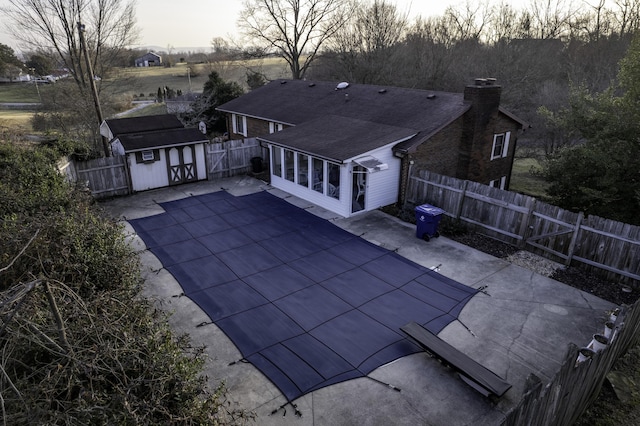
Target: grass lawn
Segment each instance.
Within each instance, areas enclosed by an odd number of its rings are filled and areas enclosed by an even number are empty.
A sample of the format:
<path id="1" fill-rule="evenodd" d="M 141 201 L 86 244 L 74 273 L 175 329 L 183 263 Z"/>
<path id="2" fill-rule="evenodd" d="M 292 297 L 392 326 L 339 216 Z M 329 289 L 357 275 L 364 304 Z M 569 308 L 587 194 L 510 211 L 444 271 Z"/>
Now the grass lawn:
<path id="1" fill-rule="evenodd" d="M 38 89 L 41 93 L 45 93 L 52 88 L 53 85 L 45 84 L 38 84 L 36 88 L 36 83 L 5 83 L 0 85 L 0 103 L 19 103 L 23 102 L 30 103 L 36 103 L 41 101 L 38 95 Z"/>
<path id="2" fill-rule="evenodd" d="M 542 167 L 538 160 L 534 158 L 516 158 L 514 161 L 509 190 L 523 193 L 543 200 L 547 198 L 546 191 L 548 184 L 543 178 L 535 173 L 542 171 Z"/>
<path id="3" fill-rule="evenodd" d="M 0 127 L 4 127 L 18 129 L 24 131 L 32 131 L 31 123 L 31 119 L 35 111 L 19 110 L 0 110 Z"/>

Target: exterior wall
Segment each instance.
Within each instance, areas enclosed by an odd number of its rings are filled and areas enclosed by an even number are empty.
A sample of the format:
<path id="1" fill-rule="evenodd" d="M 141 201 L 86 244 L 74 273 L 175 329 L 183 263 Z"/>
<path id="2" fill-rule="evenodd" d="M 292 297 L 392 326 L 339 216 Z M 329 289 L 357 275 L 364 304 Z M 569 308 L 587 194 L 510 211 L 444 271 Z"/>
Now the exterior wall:
<path id="1" fill-rule="evenodd" d="M 196 158 L 197 176 L 197 180 L 208 180 L 208 172 L 207 168 L 206 159 L 205 144 L 201 143 L 195 145 L 195 150 L 194 154 Z"/>
<path id="2" fill-rule="evenodd" d="M 465 87 L 465 100 L 472 102 L 472 108 L 462 117 L 455 121 L 418 147 L 404 159 L 403 181 L 406 182 L 410 162 L 413 161 L 413 168 L 429 170 L 436 173 L 486 184 L 506 176 L 505 190 L 508 186 L 514 157 L 519 124 L 499 111 L 501 87 L 493 84 L 478 84 Z M 491 159 L 494 135 L 511 131 L 506 157 Z M 404 199 L 402 193 L 400 199 Z"/>
<path id="3" fill-rule="evenodd" d="M 262 136 L 269 134 L 269 121 L 267 121 L 249 117 L 246 117 L 247 136 L 239 134 L 233 132 L 232 114 L 226 114 L 226 127 L 229 134 L 229 139 L 234 140 L 248 138 L 252 138 Z"/>
<path id="4" fill-rule="evenodd" d="M 520 126 L 512 120 L 505 116 L 500 114 L 495 121 L 494 132 L 489 136 L 490 140 L 488 146 L 486 156 L 487 161 L 485 169 L 485 181 L 480 183 L 488 184 L 492 180 L 499 180 L 501 177 L 506 176 L 506 183 L 504 189 L 508 189 L 514 160 L 518 133 Z M 508 151 L 506 156 L 502 158 L 497 158 L 490 161 L 493 144 L 493 135 L 507 132 L 511 132 L 508 144 Z"/>
<path id="5" fill-rule="evenodd" d="M 271 185 L 288 193 L 308 201 L 321 207 L 345 217 L 350 216 L 351 204 L 351 192 L 350 185 L 342 184 L 342 182 L 350 182 L 351 174 L 347 164 L 342 164 L 340 168 L 340 177 L 341 181 L 340 190 L 340 200 L 332 198 L 277 176 L 271 174 Z"/>
<path id="6" fill-rule="evenodd" d="M 270 182 L 272 186 L 324 208 L 341 216 L 346 217 L 363 212 L 376 209 L 383 206 L 396 203 L 398 199 L 398 195 L 400 176 L 401 161 L 392 154 L 392 144 L 385 147 L 363 154 L 362 156 L 369 155 L 388 165 L 388 169 L 366 174 L 366 203 L 363 210 L 352 214 L 352 201 L 354 197 L 353 178 L 352 170 L 355 163 L 349 161 L 340 165 L 340 185 L 339 189 L 340 195 L 339 199 L 326 196 L 314 190 L 270 173 Z"/>
<path id="7" fill-rule="evenodd" d="M 463 131 L 463 119 L 459 118 L 434 136 L 417 147 L 415 151 L 409 155 L 409 160 L 414 161 L 415 167 L 428 170 L 436 173 L 455 177 L 465 179 L 465 176 L 458 176 L 458 164 L 461 153 L 460 147 Z"/>
<path id="8" fill-rule="evenodd" d="M 398 202 L 401 167 L 401 160 L 393 155 L 392 149 L 392 145 L 391 145 L 372 151 L 366 154 L 374 157 L 388 165 L 388 169 L 369 173 L 367 173 L 366 191 L 364 211 L 373 210 L 387 205 L 394 204 Z M 350 193 L 348 198 L 349 208 L 353 194 Z M 352 185 L 348 185 L 349 192 L 353 191 Z M 353 178 L 350 172 L 349 179 Z"/>
<path id="9" fill-rule="evenodd" d="M 159 149 L 160 157 L 158 161 L 147 163 L 137 163 L 135 153 L 127 153 L 127 159 L 131 177 L 132 191 L 142 191 L 157 188 L 169 186 L 169 181 L 167 167 L 166 153 L 164 149 Z"/>
<path id="10" fill-rule="evenodd" d="M 127 159 L 131 177 L 132 191 L 141 191 L 169 186 L 169 174 L 167 166 L 167 152 L 170 148 L 159 149 L 159 159 L 155 161 L 146 163 L 136 163 L 136 153 L 127 153 Z M 195 148 L 194 152 L 195 158 L 197 180 L 206 180 L 208 171 L 206 163 L 205 148 L 203 143 L 193 145 Z"/>

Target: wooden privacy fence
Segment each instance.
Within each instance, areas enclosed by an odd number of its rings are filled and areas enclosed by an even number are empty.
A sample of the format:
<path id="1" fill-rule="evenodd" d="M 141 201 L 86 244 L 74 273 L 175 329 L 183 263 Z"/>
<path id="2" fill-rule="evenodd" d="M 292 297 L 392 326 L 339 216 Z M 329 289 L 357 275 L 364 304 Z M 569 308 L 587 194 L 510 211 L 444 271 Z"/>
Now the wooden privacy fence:
<path id="1" fill-rule="evenodd" d="M 266 150 L 260 146 L 259 142 L 254 138 L 240 140 L 232 140 L 219 143 L 209 143 L 207 150 L 208 178 L 210 180 L 233 176 L 250 172 L 252 167 L 251 159 L 256 157 L 265 158 Z"/>
<path id="2" fill-rule="evenodd" d="M 635 284 L 640 281 L 640 227 L 598 217 L 571 212 L 522 194 L 502 190 L 478 183 L 453 178 L 425 171 L 417 171 L 410 178 L 407 193 L 407 203 L 414 205 L 426 203 L 443 208 L 448 216 L 468 223 L 487 235 L 567 265 L 578 263 L 608 279 Z"/>
<path id="3" fill-rule="evenodd" d="M 62 172 L 66 174 L 70 181 L 79 183 L 87 187 L 95 198 L 105 198 L 115 196 L 127 195 L 131 192 L 126 161 L 124 156 L 113 156 L 84 161 L 74 160 L 67 160 L 59 162 L 58 168 Z"/>
<path id="4" fill-rule="evenodd" d="M 530 389 L 526 391 L 518 405 L 508 413 L 502 425 L 507 426 L 527 425 L 532 426 L 563 426 L 573 424 L 596 398 L 607 375 L 616 361 L 638 342 L 638 334 L 640 330 L 640 300 L 629 308 L 623 308 L 617 316 L 609 343 L 605 348 L 582 362 L 577 362 L 579 353 L 576 345 L 570 345 L 567 355 L 559 371 L 547 385 L 543 386 L 539 379 L 532 374 L 529 378 Z"/>
<path id="5" fill-rule="evenodd" d="M 67 176 L 70 181 L 80 183 L 87 186 L 95 198 L 103 198 L 130 194 L 132 192 L 126 156 L 114 156 L 85 161 L 62 159 L 58 164 L 59 171 Z M 206 148 L 206 162 L 208 171 L 207 178 L 211 180 L 245 174 L 252 170 L 252 158 L 259 157 L 264 160 L 267 150 L 261 147 L 256 139 L 226 141 L 219 143 L 210 143 Z"/>

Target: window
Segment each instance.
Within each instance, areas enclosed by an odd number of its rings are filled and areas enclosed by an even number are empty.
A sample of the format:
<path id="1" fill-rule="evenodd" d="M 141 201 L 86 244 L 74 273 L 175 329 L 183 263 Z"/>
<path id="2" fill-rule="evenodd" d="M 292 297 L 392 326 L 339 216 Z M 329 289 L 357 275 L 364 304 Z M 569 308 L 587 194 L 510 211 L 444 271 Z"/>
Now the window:
<path id="1" fill-rule="evenodd" d="M 151 163 L 160 160 L 160 155 L 159 150 L 144 150 L 135 152 L 135 157 L 136 163 Z"/>
<path id="2" fill-rule="evenodd" d="M 297 183 L 303 186 L 308 187 L 309 178 L 308 156 L 301 153 L 297 153 Z"/>
<path id="3" fill-rule="evenodd" d="M 272 152 L 272 162 L 271 160 L 272 168 L 272 174 L 279 177 L 282 177 L 282 171 L 281 167 L 282 165 L 281 148 L 276 146 L 271 146 Z"/>
<path id="4" fill-rule="evenodd" d="M 269 122 L 269 132 L 270 134 L 273 133 L 283 130 L 283 124 L 279 123 L 271 122 Z"/>
<path id="5" fill-rule="evenodd" d="M 324 194 L 334 198 L 339 199 L 340 187 L 340 165 L 333 163 L 328 163 L 329 184 L 328 185 L 327 192 Z"/>
<path id="6" fill-rule="evenodd" d="M 233 114 L 232 113 L 232 117 L 233 131 L 234 133 L 244 135 L 242 136 L 247 136 L 246 127 L 246 117 L 241 115 Z"/>
<path id="7" fill-rule="evenodd" d="M 312 169 L 313 177 L 313 189 L 318 192 L 323 193 L 324 191 L 324 180 L 325 182 L 324 164 L 323 160 L 317 158 L 313 158 L 312 165 L 313 163 L 313 171 Z"/>
<path id="8" fill-rule="evenodd" d="M 284 151 L 285 163 L 286 179 L 292 182 L 294 181 L 294 175 L 295 171 L 294 166 L 294 152 L 290 150 L 285 149 Z"/>
<path id="9" fill-rule="evenodd" d="M 491 180 L 489 184 L 490 187 L 494 187 L 499 188 L 504 190 L 505 189 L 506 181 L 506 176 L 503 176 L 499 179 Z"/>
<path id="10" fill-rule="evenodd" d="M 508 153 L 510 135 L 510 131 L 505 133 L 495 134 L 494 136 L 491 156 L 491 160 L 506 157 Z"/>

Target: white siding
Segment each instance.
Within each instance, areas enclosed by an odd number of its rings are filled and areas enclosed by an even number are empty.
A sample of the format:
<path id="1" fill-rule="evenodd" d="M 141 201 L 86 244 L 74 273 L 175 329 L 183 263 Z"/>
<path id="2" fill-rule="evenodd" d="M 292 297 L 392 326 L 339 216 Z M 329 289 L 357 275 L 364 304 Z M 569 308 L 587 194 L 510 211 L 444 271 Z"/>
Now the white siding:
<path id="1" fill-rule="evenodd" d="M 380 161 L 388 165 L 388 169 L 369 173 L 367 173 L 366 203 L 364 211 L 374 210 L 380 207 L 395 203 L 398 199 L 400 179 L 401 160 L 393 155 L 391 146 L 387 146 L 367 153 L 364 155 L 371 155 Z M 351 186 L 347 189 L 351 192 Z"/>
<path id="2" fill-rule="evenodd" d="M 336 213 L 344 217 L 348 217 L 350 213 L 350 209 L 351 205 L 349 184 L 345 184 L 351 177 L 347 165 L 342 164 L 340 170 L 340 177 L 341 181 L 340 190 L 340 200 L 331 197 L 325 196 L 323 194 L 277 176 L 271 175 L 271 185 L 286 192 L 315 204 L 328 210 Z"/>
<path id="3" fill-rule="evenodd" d="M 197 180 L 206 180 L 208 176 L 207 175 L 205 148 L 204 144 L 195 144 L 195 150 L 197 173 Z"/>
<path id="4" fill-rule="evenodd" d="M 362 212 L 374 209 L 397 202 L 399 189 L 401 160 L 393 155 L 392 148 L 397 142 L 363 154 L 357 157 L 369 155 L 388 165 L 388 169 L 367 174 L 367 185 L 366 206 Z M 352 216 L 352 184 L 353 180 L 352 169 L 354 163 L 349 160 L 340 166 L 341 183 L 340 188 L 340 199 L 335 199 L 308 188 L 271 174 L 271 185 L 286 192 L 310 202 L 344 217 Z"/>
<path id="5" fill-rule="evenodd" d="M 164 149 L 160 149 L 160 160 L 152 163 L 136 163 L 136 157 L 135 153 L 131 153 L 127 154 L 128 163 L 131 176 L 132 187 L 133 191 L 142 191 L 161 187 L 165 187 L 169 185 L 166 156 Z"/>

